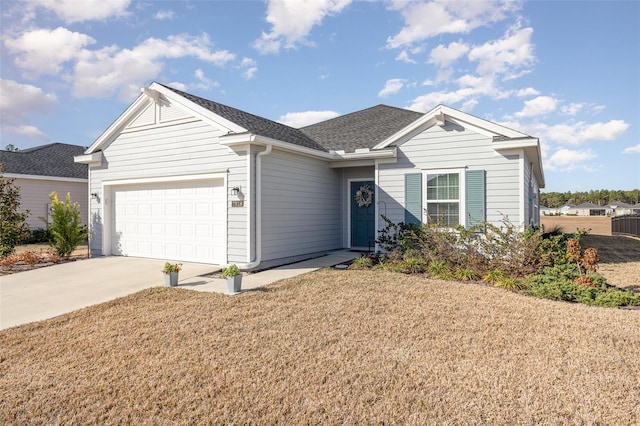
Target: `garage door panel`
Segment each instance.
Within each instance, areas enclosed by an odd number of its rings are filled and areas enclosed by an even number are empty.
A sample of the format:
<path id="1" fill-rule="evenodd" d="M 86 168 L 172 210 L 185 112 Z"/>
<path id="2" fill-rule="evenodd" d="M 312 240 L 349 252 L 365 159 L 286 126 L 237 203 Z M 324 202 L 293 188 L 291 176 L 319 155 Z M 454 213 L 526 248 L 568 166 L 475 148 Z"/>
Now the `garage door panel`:
<path id="1" fill-rule="evenodd" d="M 176 260 L 216 263 L 224 262 L 226 218 L 225 192 L 222 179 L 217 180 L 174 182 L 120 186 L 114 188 L 113 203 L 112 248 L 113 254 Z"/>

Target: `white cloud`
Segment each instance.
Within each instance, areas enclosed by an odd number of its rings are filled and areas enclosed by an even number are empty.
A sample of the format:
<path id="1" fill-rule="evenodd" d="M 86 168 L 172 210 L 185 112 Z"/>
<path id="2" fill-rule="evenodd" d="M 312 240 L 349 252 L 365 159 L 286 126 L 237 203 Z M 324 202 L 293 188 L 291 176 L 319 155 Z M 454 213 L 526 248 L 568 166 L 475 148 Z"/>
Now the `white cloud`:
<path id="1" fill-rule="evenodd" d="M 572 103 L 568 105 L 564 105 L 561 109 L 561 110 L 564 114 L 573 116 L 578 115 L 576 114 L 585 107 L 585 103 Z"/>
<path id="2" fill-rule="evenodd" d="M 267 10 L 266 20 L 272 27 L 270 32 L 262 34 L 260 38 L 254 41 L 253 47 L 262 54 L 277 53 L 283 47 L 288 49 L 293 48 L 300 44 L 309 44 L 306 38 L 313 27 L 320 24 L 325 17 L 340 13 L 353 0 L 269 0 Z"/>
<path id="3" fill-rule="evenodd" d="M 223 66 L 230 61 L 235 59 L 235 55 L 225 50 L 210 51 L 210 41 L 206 34 L 199 37 L 184 35 L 173 35 L 165 39 L 149 38 L 132 49 L 120 49 L 116 46 L 109 46 L 96 51 L 83 50 L 79 57 L 75 67 L 73 90 L 74 95 L 81 98 L 90 97 L 108 97 L 117 92 L 121 100 L 128 101 L 138 95 L 139 87 L 159 74 L 163 66 L 162 59 L 171 59 L 187 57 L 193 57 L 218 66 Z"/>
<path id="4" fill-rule="evenodd" d="M 622 120 L 611 120 L 607 122 L 588 123 L 584 122 L 568 122 L 551 125 L 539 122 L 531 123 L 506 122 L 502 124 L 508 127 L 521 129 L 525 133 L 538 137 L 547 142 L 552 141 L 561 144 L 579 146 L 594 141 L 609 141 L 614 140 L 624 134 L 629 127 L 629 124 Z"/>
<path id="5" fill-rule="evenodd" d="M 256 61 L 250 58 L 244 57 L 241 61 L 240 65 L 238 67 L 239 69 L 243 69 L 243 77 L 248 80 L 254 78 L 255 74 L 258 70 Z"/>
<path id="6" fill-rule="evenodd" d="M 403 50 L 396 56 L 395 60 L 403 62 L 410 64 L 414 64 L 417 63 L 416 61 L 409 56 L 409 53 L 407 49 Z"/>
<path id="7" fill-rule="evenodd" d="M 276 121 L 294 128 L 299 128 L 334 118 L 340 115 L 338 112 L 332 111 L 307 111 L 303 112 L 294 112 L 283 115 Z"/>
<path id="8" fill-rule="evenodd" d="M 194 73 L 194 75 L 199 82 L 199 83 L 194 86 L 200 89 L 207 90 L 215 87 L 219 87 L 221 85 L 216 81 L 212 80 L 206 77 L 201 69 L 197 69 Z"/>
<path id="9" fill-rule="evenodd" d="M 172 10 L 159 10 L 155 15 L 155 19 L 160 20 L 170 20 L 174 18 L 175 14 Z"/>
<path id="10" fill-rule="evenodd" d="M 26 32 L 16 38 L 4 40 L 8 51 L 15 55 L 14 63 L 19 67 L 26 70 L 32 75 L 54 74 L 60 73 L 63 63 L 76 59 L 83 48 L 96 42 L 93 38 L 85 34 L 70 31 L 62 26 L 53 30 L 41 29 Z"/>
<path id="11" fill-rule="evenodd" d="M 474 88 L 468 87 L 449 92 L 432 92 L 415 98 L 407 108 L 414 111 L 425 112 L 430 110 L 439 104 L 448 105 L 457 104 L 463 102 L 473 106 L 473 103 L 468 103 L 480 92 Z"/>
<path id="12" fill-rule="evenodd" d="M 469 47 L 467 44 L 459 42 L 452 42 L 447 46 L 439 45 L 430 52 L 429 62 L 435 64 L 439 67 L 447 67 L 464 55 L 469 51 Z"/>
<path id="13" fill-rule="evenodd" d="M 393 78 L 395 79 L 390 79 L 386 81 L 385 86 L 378 94 L 379 97 L 386 97 L 390 95 L 398 93 L 406 84 L 406 80 L 397 78 Z"/>
<path id="14" fill-rule="evenodd" d="M 387 48 L 397 48 L 410 45 L 428 38 L 447 33 L 467 33 L 476 28 L 490 23 L 502 20 L 511 12 L 520 7 L 519 3 L 505 0 L 469 1 L 459 1 L 437 0 L 436 1 L 424 2 L 395 1 L 390 8 L 400 10 L 405 20 L 405 25 L 399 33 L 387 39 Z"/>
<path id="15" fill-rule="evenodd" d="M 517 97 L 523 97 L 534 96 L 539 95 L 539 91 L 533 88 L 529 87 L 522 89 L 520 89 L 515 93 Z"/>
<path id="16" fill-rule="evenodd" d="M 548 96 L 539 96 L 535 98 L 524 102 L 524 106 L 522 110 L 513 114 L 517 117 L 531 117 L 535 116 L 544 115 L 554 111 L 557 106 L 557 101 L 555 98 Z"/>
<path id="17" fill-rule="evenodd" d="M 0 125 L 3 132 L 19 134 L 43 140 L 49 140 L 48 136 L 46 135 L 36 127 L 29 124 L 29 115 L 36 113 L 41 114 L 48 114 L 54 109 L 57 103 L 56 95 L 50 93 L 46 93 L 41 89 L 35 86 L 27 84 L 22 84 L 12 80 L 0 79 L 0 92 L 2 95 L 0 98 Z"/>
<path id="18" fill-rule="evenodd" d="M 640 144 L 638 144 L 638 145 L 625 148 L 622 152 L 625 154 L 631 154 L 636 153 L 640 154 Z"/>
<path id="19" fill-rule="evenodd" d="M 480 74 L 505 74 L 507 79 L 517 77 L 523 74 L 521 68 L 530 66 L 535 60 L 531 38 L 533 32 L 533 28 L 519 28 L 516 26 L 508 31 L 503 38 L 491 41 L 479 46 L 474 46 L 469 52 L 468 56 L 469 60 L 478 62 L 477 72 Z"/>
<path id="20" fill-rule="evenodd" d="M 592 171 L 596 168 L 589 162 L 598 156 L 591 149 L 579 150 L 571 150 L 563 148 L 554 152 L 551 157 L 544 161 L 544 168 L 551 171 L 571 171 L 577 169 L 581 169 L 587 171 Z"/>
<path id="21" fill-rule="evenodd" d="M 127 9 L 132 0 L 83 0 L 81 4 L 76 0 L 29 0 L 30 4 L 35 6 L 44 8 L 53 12 L 62 20 L 67 23 L 79 22 L 93 20 L 104 20 L 109 18 L 126 16 L 128 14 Z"/>

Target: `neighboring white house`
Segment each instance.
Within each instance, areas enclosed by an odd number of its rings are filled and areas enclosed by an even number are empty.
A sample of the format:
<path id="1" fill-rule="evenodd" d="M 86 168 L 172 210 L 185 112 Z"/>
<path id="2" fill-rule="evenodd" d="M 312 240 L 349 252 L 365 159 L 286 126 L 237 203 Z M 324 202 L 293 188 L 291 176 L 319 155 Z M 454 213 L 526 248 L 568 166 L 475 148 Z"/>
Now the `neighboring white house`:
<path id="1" fill-rule="evenodd" d="M 544 185 L 539 139 L 442 105 L 424 114 L 381 105 L 297 129 L 153 82 L 76 161 L 90 165 L 90 192 L 97 195 L 90 202 L 90 246 L 92 256 L 119 255 L 222 264 L 236 263 L 245 270 L 282 264 L 341 248 L 375 249 L 378 231 L 385 226 L 381 214 L 396 222 L 425 222 L 436 217 L 451 225 L 466 225 L 485 220 L 500 225 L 505 216 L 519 227 L 539 225 L 539 191 Z"/>
<path id="2" fill-rule="evenodd" d="M 8 151 L 0 150 L 0 163 L 3 167 L 3 176 L 7 178 L 15 178 L 14 184 L 20 187 L 21 203 L 21 211 L 30 210 L 27 223 L 31 229 L 46 228 L 46 224 L 42 219 L 49 220 L 50 193 L 56 191 L 61 200 L 65 198 L 67 193 L 70 193 L 72 201 L 77 201 L 80 205 L 82 224 L 87 225 L 88 207 L 88 189 L 87 165 L 74 162 L 74 157 L 83 153 L 86 147 L 60 143 L 54 143 L 17 151 Z"/>
<path id="3" fill-rule="evenodd" d="M 607 215 L 614 216 L 618 216 L 634 214 L 635 210 L 633 205 L 626 203 L 618 201 L 614 201 L 605 206 L 607 211 Z"/>
<path id="4" fill-rule="evenodd" d="M 606 210 L 605 206 L 600 206 L 590 202 L 586 202 L 581 204 L 574 207 L 575 211 L 576 211 L 578 216 L 606 216 Z"/>

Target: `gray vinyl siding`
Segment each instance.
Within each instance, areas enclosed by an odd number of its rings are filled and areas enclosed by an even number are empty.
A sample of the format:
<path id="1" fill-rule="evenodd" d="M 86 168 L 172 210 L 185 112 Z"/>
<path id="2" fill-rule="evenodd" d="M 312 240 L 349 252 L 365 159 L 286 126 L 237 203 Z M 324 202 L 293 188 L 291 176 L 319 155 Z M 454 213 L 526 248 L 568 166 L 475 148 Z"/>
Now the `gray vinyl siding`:
<path id="1" fill-rule="evenodd" d="M 520 219 L 520 159 L 512 157 L 508 158 L 493 149 L 492 138 L 448 122 L 446 127 L 434 126 L 415 136 L 398 147 L 398 162 L 378 164 L 378 176 L 380 188 L 379 200 L 386 203 L 389 218 L 396 223 L 405 219 L 405 201 L 404 174 L 421 171 L 449 169 L 486 170 L 486 220 L 499 226 L 504 214 L 512 221 L 519 225 Z"/>
<path id="2" fill-rule="evenodd" d="M 221 131 L 202 121 L 194 121 L 186 123 L 159 126 L 142 130 L 121 133 L 103 152 L 103 160 L 101 166 L 90 166 L 91 185 L 90 192 L 96 192 L 102 195 L 102 185 L 104 181 L 180 176 L 223 172 L 228 170 L 227 187 L 239 186 L 246 187 L 246 153 L 236 153 L 218 143 Z M 234 198 L 228 194 L 227 219 L 228 225 L 227 250 L 229 262 L 246 262 L 246 207 L 230 208 L 231 202 Z M 91 235 L 91 255 L 102 255 L 102 217 L 101 204 L 92 199 L 90 207 Z"/>
<path id="3" fill-rule="evenodd" d="M 273 149 L 272 153 L 262 158 L 262 206 L 261 210 L 262 220 L 262 258 L 263 262 L 308 254 L 341 247 L 340 171 L 328 168 L 327 162 Z"/>
<path id="4" fill-rule="evenodd" d="M 48 213 L 47 209 L 50 204 L 50 195 L 54 190 L 57 194 L 59 200 L 64 201 L 68 192 L 72 200 L 70 201 L 79 203 L 82 224 L 86 226 L 88 217 L 88 194 L 87 190 L 88 186 L 87 182 L 77 182 L 57 180 L 22 178 L 15 178 L 14 184 L 20 188 L 20 211 L 30 210 L 26 222 L 30 229 L 46 228 L 47 224 L 40 218 L 48 219 Z"/>

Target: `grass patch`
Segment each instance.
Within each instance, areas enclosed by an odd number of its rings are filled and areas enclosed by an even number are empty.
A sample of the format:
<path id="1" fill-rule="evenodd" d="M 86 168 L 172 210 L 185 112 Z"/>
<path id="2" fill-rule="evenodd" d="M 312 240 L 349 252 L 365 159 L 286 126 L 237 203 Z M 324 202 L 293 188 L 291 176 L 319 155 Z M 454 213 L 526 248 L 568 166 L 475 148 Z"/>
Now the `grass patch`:
<path id="1" fill-rule="evenodd" d="M 536 299 L 486 286 L 449 282 L 378 270 L 337 271 L 322 270 L 235 297 L 159 287 L 53 319 L 0 332 L 0 424 L 173 424 L 365 424 L 639 424 L 640 416 L 637 400 L 640 372 L 640 311 L 615 310 Z"/>

